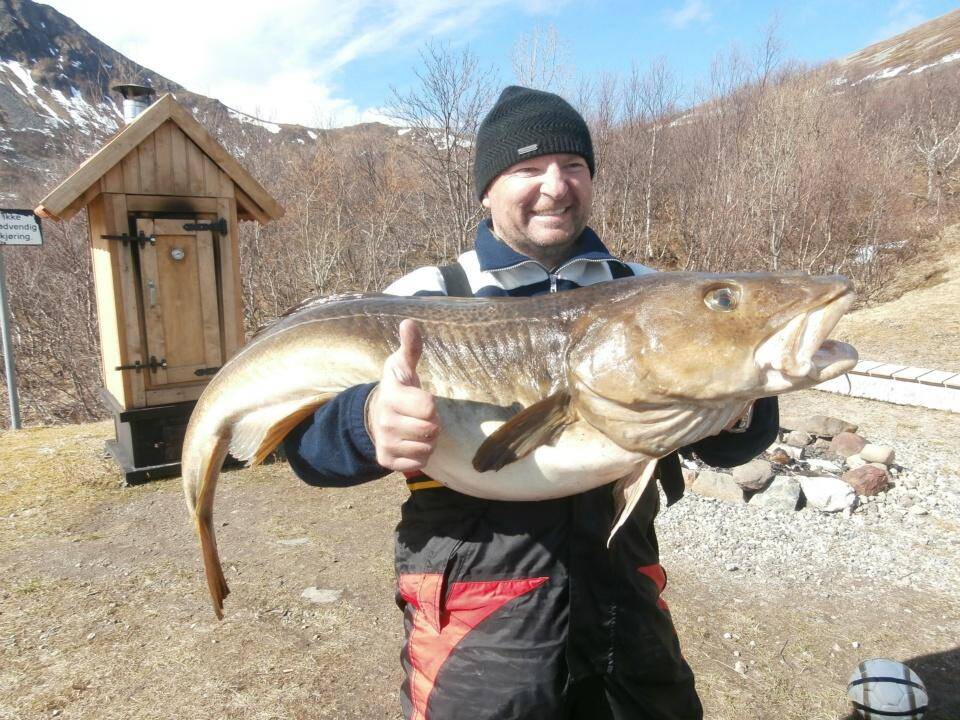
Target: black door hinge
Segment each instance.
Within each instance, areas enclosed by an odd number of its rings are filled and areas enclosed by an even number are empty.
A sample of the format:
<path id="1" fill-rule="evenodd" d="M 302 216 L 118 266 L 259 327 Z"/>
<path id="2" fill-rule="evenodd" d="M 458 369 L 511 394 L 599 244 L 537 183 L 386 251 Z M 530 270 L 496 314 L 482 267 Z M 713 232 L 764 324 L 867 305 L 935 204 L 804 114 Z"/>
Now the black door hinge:
<path id="1" fill-rule="evenodd" d="M 211 367 L 198 369 L 194 371 L 194 374 L 201 377 L 215 374 L 222 368 L 218 367 Z"/>
<path id="2" fill-rule="evenodd" d="M 156 237 L 153 235 L 145 235 L 142 231 L 135 236 L 125 234 L 119 235 L 109 235 L 105 234 L 101 235 L 101 239 L 120 241 L 125 245 L 135 242 L 139 243 L 141 249 L 148 243 L 152 245 L 156 245 Z"/>
<path id="3" fill-rule="evenodd" d="M 114 370 L 129 370 L 131 369 L 138 373 L 143 369 L 149 369 L 155 374 L 158 368 L 167 369 L 167 364 L 165 359 L 157 360 L 156 356 L 151 356 L 150 362 L 146 364 L 142 363 L 138 360 L 133 364 L 127 365 L 116 366 Z"/>
<path id="4" fill-rule="evenodd" d="M 207 231 L 216 232 L 222 236 L 228 235 L 228 227 L 226 219 L 222 218 L 214 222 L 206 223 L 187 223 L 183 225 L 183 229 L 189 231 Z"/>

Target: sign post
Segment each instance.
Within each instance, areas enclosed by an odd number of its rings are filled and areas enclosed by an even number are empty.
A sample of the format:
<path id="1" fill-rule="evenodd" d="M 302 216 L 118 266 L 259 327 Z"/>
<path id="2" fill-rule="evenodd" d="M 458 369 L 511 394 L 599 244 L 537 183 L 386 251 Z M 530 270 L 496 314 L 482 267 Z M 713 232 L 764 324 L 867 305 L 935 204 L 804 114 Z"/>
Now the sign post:
<path id="1" fill-rule="evenodd" d="M 5 281 L 4 251 L 0 250 L 0 330 L 11 417 L 11 427 L 15 430 L 21 427 L 12 343 L 9 330 L 9 315 Z M 42 233 L 39 219 L 32 210 L 8 209 L 0 209 L 0 246 L 11 245 L 34 245 L 38 246 L 42 244 Z"/>

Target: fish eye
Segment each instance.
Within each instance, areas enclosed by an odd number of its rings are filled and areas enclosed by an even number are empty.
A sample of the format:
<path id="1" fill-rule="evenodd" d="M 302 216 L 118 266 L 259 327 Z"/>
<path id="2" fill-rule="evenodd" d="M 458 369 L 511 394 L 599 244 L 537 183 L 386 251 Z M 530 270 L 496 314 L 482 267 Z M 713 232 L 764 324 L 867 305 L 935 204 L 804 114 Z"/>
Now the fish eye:
<path id="1" fill-rule="evenodd" d="M 722 286 L 708 291 L 704 298 L 704 302 L 710 309 L 721 312 L 729 312 L 734 310 L 738 306 L 740 298 L 740 292 L 736 287 Z"/>

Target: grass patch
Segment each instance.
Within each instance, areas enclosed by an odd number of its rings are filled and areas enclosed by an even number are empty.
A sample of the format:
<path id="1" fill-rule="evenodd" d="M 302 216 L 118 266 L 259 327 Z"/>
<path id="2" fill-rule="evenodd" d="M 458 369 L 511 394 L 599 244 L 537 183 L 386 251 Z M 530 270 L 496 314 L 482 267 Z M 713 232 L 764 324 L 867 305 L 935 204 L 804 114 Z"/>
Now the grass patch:
<path id="1" fill-rule="evenodd" d="M 111 422 L 30 428 L 0 433 L 0 516 L 48 506 L 55 501 L 77 496 L 88 497 L 119 486 L 119 472 L 111 459 L 105 456 L 104 441 L 112 437 L 113 427 Z"/>

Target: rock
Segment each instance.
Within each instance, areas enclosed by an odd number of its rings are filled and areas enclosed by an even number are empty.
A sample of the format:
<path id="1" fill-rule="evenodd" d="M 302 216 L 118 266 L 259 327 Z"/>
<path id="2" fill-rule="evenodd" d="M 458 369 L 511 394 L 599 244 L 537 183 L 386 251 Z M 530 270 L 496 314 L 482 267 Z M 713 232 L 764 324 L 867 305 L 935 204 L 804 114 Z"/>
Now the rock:
<path id="1" fill-rule="evenodd" d="M 735 482 L 744 490 L 756 491 L 760 490 L 767 485 L 774 475 L 773 467 L 771 463 L 765 460 L 759 459 L 755 459 L 745 464 L 732 469 L 732 476 Z"/>
<path id="2" fill-rule="evenodd" d="M 871 444 L 867 443 L 859 453 L 860 457 L 867 462 L 877 462 L 885 465 L 889 465 L 893 462 L 895 455 L 894 450 L 886 446 Z"/>
<path id="3" fill-rule="evenodd" d="M 778 450 L 784 452 L 791 460 L 800 460 L 804 454 L 804 448 L 796 447 L 784 444 L 777 444 L 774 449 L 774 453 Z"/>
<path id="4" fill-rule="evenodd" d="M 810 477 L 798 476 L 798 480 L 808 505 L 824 512 L 839 512 L 855 506 L 857 495 L 853 487 L 840 479 L 832 477 Z"/>
<path id="5" fill-rule="evenodd" d="M 301 599 L 317 604 L 329 604 L 337 602 L 342 596 L 342 590 L 330 589 L 323 589 L 312 586 L 305 589 L 301 595 Z"/>
<path id="6" fill-rule="evenodd" d="M 831 460 L 816 458 L 810 458 L 805 461 L 806 465 L 811 469 L 820 472 L 840 473 L 841 469 L 841 465 Z"/>
<path id="7" fill-rule="evenodd" d="M 734 671 L 742 675 L 746 673 L 746 668 L 742 661 L 736 661 L 734 667 Z"/>
<path id="8" fill-rule="evenodd" d="M 309 544 L 309 538 L 303 537 L 302 538 L 282 539 L 277 541 L 278 546 L 279 545 L 291 547 Z"/>
<path id="9" fill-rule="evenodd" d="M 842 480 L 852 486 L 859 496 L 874 496 L 890 488 L 890 478 L 885 469 L 881 469 L 871 465 L 865 465 L 858 468 L 849 470 L 841 476 Z"/>
<path id="10" fill-rule="evenodd" d="M 683 478 L 685 489 L 691 489 L 697 477 L 697 470 L 691 469 L 687 467 L 681 467 L 681 473 Z"/>
<path id="11" fill-rule="evenodd" d="M 782 465 L 791 463 L 791 457 L 786 452 L 779 448 L 777 448 L 771 451 L 768 450 L 768 456 L 771 462 Z"/>
<path id="12" fill-rule="evenodd" d="M 777 475 L 764 491 L 753 496 L 748 504 L 752 507 L 769 508 L 790 511 L 796 510 L 801 491 L 800 485 L 793 477 L 785 475 Z"/>
<path id="13" fill-rule="evenodd" d="M 784 441 L 787 445 L 794 447 L 805 447 L 813 442 L 814 438 L 811 434 L 802 430 L 793 430 L 785 436 Z"/>
<path id="14" fill-rule="evenodd" d="M 832 441 L 822 438 L 817 438 L 812 445 L 813 450 L 820 452 L 826 452 L 830 450 L 830 442 Z"/>
<path id="15" fill-rule="evenodd" d="M 739 485 L 735 482 L 732 475 L 703 469 L 697 476 L 692 485 L 692 490 L 698 494 L 708 497 L 735 503 L 744 503 L 743 492 Z"/>
<path id="16" fill-rule="evenodd" d="M 842 432 L 832 438 L 829 444 L 829 451 L 844 458 L 846 458 L 859 453 L 862 448 L 867 444 L 865 438 L 853 432 Z"/>
<path id="17" fill-rule="evenodd" d="M 840 419 L 827 416 L 818 415 L 809 417 L 803 420 L 798 424 L 796 429 L 805 431 L 819 437 L 823 437 L 832 438 L 844 432 L 854 433 L 858 426 L 854 424 Z"/>
<path id="18" fill-rule="evenodd" d="M 924 516 L 928 514 L 928 510 L 919 505 L 912 505 L 908 510 L 908 515 L 913 516 Z"/>
<path id="19" fill-rule="evenodd" d="M 868 463 L 858 454 L 847 457 L 845 463 L 848 468 L 852 469 L 856 469 L 863 466 Z"/>

